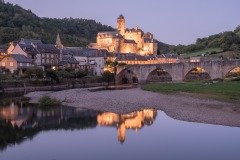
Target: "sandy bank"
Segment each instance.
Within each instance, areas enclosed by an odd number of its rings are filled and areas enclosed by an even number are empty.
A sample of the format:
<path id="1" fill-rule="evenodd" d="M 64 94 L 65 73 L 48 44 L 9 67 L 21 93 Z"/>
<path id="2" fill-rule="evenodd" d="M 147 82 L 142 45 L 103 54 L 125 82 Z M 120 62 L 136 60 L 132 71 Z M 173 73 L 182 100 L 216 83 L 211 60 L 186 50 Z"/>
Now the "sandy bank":
<path id="1" fill-rule="evenodd" d="M 37 103 L 40 97 L 45 94 L 49 95 L 58 99 L 62 101 L 64 105 L 73 107 L 77 107 L 111 112 L 120 113 L 127 113 L 138 110 L 143 109 L 148 109 L 152 108 L 164 111 L 167 115 L 173 118 L 186 121 L 206 123 L 213 124 L 217 124 L 231 126 L 236 126 L 240 127 L 240 105 L 223 102 L 216 100 L 198 97 L 196 95 L 184 94 L 164 94 L 156 93 L 145 91 L 139 88 L 134 89 L 118 90 L 91 92 L 86 89 L 77 89 L 67 90 L 55 92 L 33 92 L 26 95 L 26 96 L 31 98 L 31 103 Z"/>

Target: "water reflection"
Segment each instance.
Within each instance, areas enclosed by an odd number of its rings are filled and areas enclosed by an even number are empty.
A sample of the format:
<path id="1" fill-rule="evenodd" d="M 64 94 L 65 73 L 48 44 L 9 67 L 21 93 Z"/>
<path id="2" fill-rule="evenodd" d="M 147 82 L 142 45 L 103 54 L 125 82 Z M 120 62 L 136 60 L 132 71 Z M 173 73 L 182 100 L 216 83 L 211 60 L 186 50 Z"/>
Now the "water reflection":
<path id="1" fill-rule="evenodd" d="M 97 121 L 100 126 L 116 126 L 118 130 L 118 140 L 122 143 L 125 141 L 126 137 L 126 130 L 129 129 L 133 129 L 137 131 L 143 127 L 145 125 L 152 125 L 157 115 L 157 111 L 155 110 L 149 109 L 145 109 L 145 110 L 134 112 L 133 112 L 129 114 L 118 114 L 106 112 L 99 115 L 98 114 Z"/>
<path id="2" fill-rule="evenodd" d="M 150 110 L 144 110 L 127 114 L 118 114 L 106 112 L 100 112 L 91 110 L 87 110 L 78 108 L 64 107 L 58 107 L 49 109 L 45 109 L 30 105 L 30 104 L 14 100 L 16 101 L 9 101 L 0 103 L 0 149 L 4 149 L 8 146 L 17 143 L 21 143 L 27 139 L 32 138 L 40 132 L 48 130 L 57 130 L 61 129 L 66 130 L 77 130 L 90 128 L 94 128 L 98 126 L 103 126 L 116 127 L 118 131 L 116 134 L 118 134 L 118 139 L 122 144 L 126 138 L 126 130 L 131 129 L 137 130 L 141 129 L 145 125 L 152 125 L 157 115 L 157 111 L 149 109 Z"/>

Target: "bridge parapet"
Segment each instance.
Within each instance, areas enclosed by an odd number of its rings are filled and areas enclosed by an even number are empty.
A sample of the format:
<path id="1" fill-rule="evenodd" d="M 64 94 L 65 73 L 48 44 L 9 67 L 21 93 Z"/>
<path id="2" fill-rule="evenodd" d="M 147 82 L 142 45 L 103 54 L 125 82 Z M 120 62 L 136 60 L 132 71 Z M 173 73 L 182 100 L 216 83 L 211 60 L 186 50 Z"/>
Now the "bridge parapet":
<path id="1" fill-rule="evenodd" d="M 212 80 L 213 79 L 219 78 L 223 79 L 226 75 L 228 72 L 237 67 L 240 67 L 240 60 L 221 60 L 219 61 L 213 61 L 193 62 L 172 63 L 166 64 L 157 64 L 137 65 L 132 65 L 118 66 L 117 69 L 117 77 L 121 76 L 120 74 L 124 71 L 128 70 L 132 72 L 140 82 L 146 82 L 147 79 L 150 73 L 157 69 L 162 69 L 169 73 L 172 78 L 173 81 L 183 81 L 188 73 L 194 69 L 198 68 L 202 68 L 203 69 L 208 73 Z"/>

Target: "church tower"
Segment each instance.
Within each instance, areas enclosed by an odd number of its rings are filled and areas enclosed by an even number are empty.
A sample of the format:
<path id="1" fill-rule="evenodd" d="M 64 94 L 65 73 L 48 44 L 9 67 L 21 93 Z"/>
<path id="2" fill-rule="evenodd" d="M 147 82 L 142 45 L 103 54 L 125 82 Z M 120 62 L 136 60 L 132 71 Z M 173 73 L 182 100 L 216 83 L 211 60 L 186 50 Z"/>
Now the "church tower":
<path id="1" fill-rule="evenodd" d="M 118 29 L 121 35 L 124 36 L 125 30 L 125 20 L 123 15 L 122 14 L 118 17 L 117 21 L 118 25 Z"/>
<path id="2" fill-rule="evenodd" d="M 61 49 L 63 49 L 63 43 L 62 45 L 60 37 L 59 33 L 58 33 L 56 41 L 56 48 Z"/>

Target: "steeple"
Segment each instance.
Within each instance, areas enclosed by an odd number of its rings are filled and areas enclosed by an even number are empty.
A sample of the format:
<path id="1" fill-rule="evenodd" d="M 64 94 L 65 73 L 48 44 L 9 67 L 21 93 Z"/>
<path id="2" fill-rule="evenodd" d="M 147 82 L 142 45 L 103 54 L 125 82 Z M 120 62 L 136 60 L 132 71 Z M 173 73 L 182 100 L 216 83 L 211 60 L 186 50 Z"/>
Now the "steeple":
<path id="1" fill-rule="evenodd" d="M 60 37 L 59 32 L 56 39 L 56 48 L 61 49 L 63 49 L 63 43 L 62 45 Z"/>

